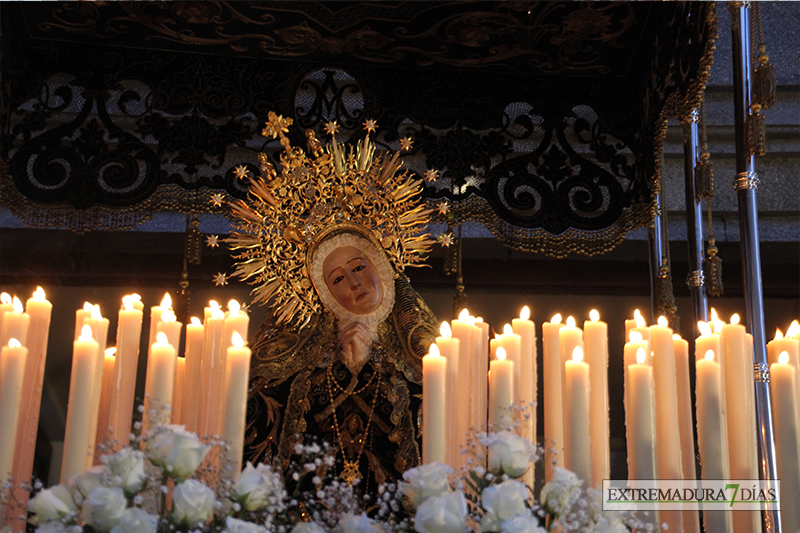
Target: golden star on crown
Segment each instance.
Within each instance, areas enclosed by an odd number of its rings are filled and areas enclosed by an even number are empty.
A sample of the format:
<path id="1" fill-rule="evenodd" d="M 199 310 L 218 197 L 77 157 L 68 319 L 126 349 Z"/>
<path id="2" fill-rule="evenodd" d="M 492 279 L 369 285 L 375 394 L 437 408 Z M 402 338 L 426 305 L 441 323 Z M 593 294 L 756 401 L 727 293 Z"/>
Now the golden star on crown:
<path id="1" fill-rule="evenodd" d="M 206 244 L 208 247 L 215 248 L 219 246 L 218 240 L 218 236 L 214 235 L 208 235 L 206 239 Z"/>
<path id="2" fill-rule="evenodd" d="M 228 276 L 222 272 L 218 272 L 213 278 L 213 280 L 216 286 L 222 286 L 227 285 L 228 281 Z"/>
<path id="3" fill-rule="evenodd" d="M 243 165 L 240 165 L 234 168 L 234 175 L 239 179 L 243 179 L 247 177 L 248 177 L 248 172 L 247 168 Z"/>
<path id="4" fill-rule="evenodd" d="M 285 118 L 270 111 L 268 115 L 269 119 L 266 123 L 261 135 L 266 136 L 272 136 L 272 138 L 278 137 L 281 133 L 290 131 L 287 129 L 294 121 L 290 118 Z"/>
<path id="5" fill-rule="evenodd" d="M 445 215 L 449 212 L 450 208 L 449 204 L 445 201 L 443 201 L 439 204 L 438 208 L 438 212 L 443 215 Z"/>
<path id="6" fill-rule="evenodd" d="M 448 247 L 452 244 L 453 244 L 453 237 L 452 233 L 448 233 L 438 237 L 437 241 L 443 245 L 443 246 Z"/>
<path id="7" fill-rule="evenodd" d="M 427 169 L 424 174 L 424 178 L 427 182 L 432 183 L 436 181 L 439 176 L 439 174 L 437 170 L 433 169 Z"/>
<path id="8" fill-rule="evenodd" d="M 400 146 L 402 150 L 406 150 L 407 151 L 411 149 L 413 144 L 413 139 L 412 141 L 411 137 L 407 137 L 400 140 Z"/>
<path id="9" fill-rule="evenodd" d="M 216 193 L 214 194 L 213 194 L 210 201 L 211 201 L 212 205 L 217 206 L 217 207 L 222 205 L 223 201 L 223 194 L 221 193 Z"/>
<path id="10" fill-rule="evenodd" d="M 375 132 L 377 128 L 377 124 L 375 120 L 369 119 L 362 123 L 367 131 L 368 132 Z"/>
<path id="11" fill-rule="evenodd" d="M 327 134 L 330 135 L 335 135 L 339 130 L 339 126 L 336 121 L 332 121 L 327 123 L 326 123 L 324 127 Z"/>

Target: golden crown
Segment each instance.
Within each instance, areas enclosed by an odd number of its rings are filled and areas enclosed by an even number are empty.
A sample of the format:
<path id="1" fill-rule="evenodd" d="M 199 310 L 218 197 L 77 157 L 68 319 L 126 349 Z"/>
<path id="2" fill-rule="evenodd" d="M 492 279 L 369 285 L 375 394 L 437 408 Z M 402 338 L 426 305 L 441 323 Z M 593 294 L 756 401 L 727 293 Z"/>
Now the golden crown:
<path id="1" fill-rule="evenodd" d="M 334 138 L 338 128 L 334 121 L 324 126 L 332 141 L 324 148 L 311 129 L 306 132 L 308 152 L 292 146 L 285 134 L 293 121 L 271 112 L 261 135 L 279 139 L 284 149 L 280 156 L 281 170 L 277 172 L 264 153 L 259 154 L 260 176 L 251 178 L 242 166 L 237 169 L 237 176 L 249 178 L 249 199 L 230 202 L 235 219 L 234 230 L 227 241 L 237 261 L 234 274 L 256 287 L 252 292 L 255 302 L 273 306 L 277 322 L 304 327 L 321 308 L 321 303 L 310 278 L 308 260 L 316 245 L 338 228 L 356 229 L 384 251 L 396 270 L 401 271 L 407 266 L 417 266 L 424 261 L 434 241 L 423 231 L 432 212 L 421 202 L 421 181 L 412 178 L 408 170 L 400 171 L 399 151 L 393 154 L 377 152 L 369 136 L 377 127 L 373 120 L 364 121 L 367 136 L 349 149 Z M 409 149 L 412 140 L 403 138 L 400 148 Z"/>

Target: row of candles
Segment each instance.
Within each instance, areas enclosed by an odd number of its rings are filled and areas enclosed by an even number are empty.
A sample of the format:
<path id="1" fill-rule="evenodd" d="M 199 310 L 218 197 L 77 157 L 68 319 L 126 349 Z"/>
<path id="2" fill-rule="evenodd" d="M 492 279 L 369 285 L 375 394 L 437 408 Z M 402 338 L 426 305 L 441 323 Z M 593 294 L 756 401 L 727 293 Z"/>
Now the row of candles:
<path id="1" fill-rule="evenodd" d="M 241 469 L 251 351 L 245 345 L 250 319 L 234 299 L 229 302 L 226 314 L 214 300 L 204 311 L 204 323 L 195 317 L 185 328 L 177 321 L 167 293 L 160 305 L 151 307 L 142 433 L 155 424 L 179 424 L 203 437 L 218 435 L 227 442 L 227 456 L 222 470 L 224 475 L 238 476 Z M 109 320 L 103 317 L 98 306 L 87 303 L 76 314 L 69 396 L 61 469 L 61 482 L 66 483 L 71 476 L 82 473 L 99 462 L 98 445 L 105 444 L 116 450 L 128 445 L 131 434 L 144 307 L 137 294 L 124 297 L 119 314 L 115 348 L 106 348 Z M 52 306 L 39 287 L 24 309 L 20 300 L 3 293 L 0 297 L 0 339 L 3 347 L 0 361 L 0 476 L 14 480 L 16 500 L 24 504 L 28 495 L 19 484 L 31 478 Z M 184 357 L 177 356 L 183 334 Z"/>

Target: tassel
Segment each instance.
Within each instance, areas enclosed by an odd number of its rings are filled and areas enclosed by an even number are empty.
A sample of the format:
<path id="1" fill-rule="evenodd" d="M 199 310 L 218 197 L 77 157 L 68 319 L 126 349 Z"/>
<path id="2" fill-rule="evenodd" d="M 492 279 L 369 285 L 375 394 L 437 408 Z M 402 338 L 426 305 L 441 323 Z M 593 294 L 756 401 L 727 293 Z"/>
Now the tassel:
<path id="1" fill-rule="evenodd" d="M 714 194 L 713 165 L 710 160 L 710 152 L 703 150 L 700 155 L 700 161 L 696 167 L 695 180 L 696 196 L 699 198 L 711 198 Z"/>
<path id="2" fill-rule="evenodd" d="M 776 101 L 776 83 L 774 69 L 774 65 L 767 63 L 768 56 L 760 54 L 758 59 L 759 65 L 755 70 L 752 89 L 752 97 L 753 103 L 760 104 L 762 109 L 766 109 L 772 106 Z"/>
<path id="3" fill-rule="evenodd" d="M 717 256 L 718 250 L 713 239 L 709 239 L 709 246 L 707 250 L 708 258 L 703 260 L 703 269 L 705 277 L 705 285 L 708 295 L 712 297 L 721 297 L 723 294 L 722 269 L 722 259 Z"/>
<path id="4" fill-rule="evenodd" d="M 766 146 L 765 131 L 764 116 L 759 113 L 760 108 L 757 104 L 753 106 L 753 112 L 747 116 L 746 123 L 746 128 L 748 136 L 748 155 L 764 156 L 766 152 Z"/>

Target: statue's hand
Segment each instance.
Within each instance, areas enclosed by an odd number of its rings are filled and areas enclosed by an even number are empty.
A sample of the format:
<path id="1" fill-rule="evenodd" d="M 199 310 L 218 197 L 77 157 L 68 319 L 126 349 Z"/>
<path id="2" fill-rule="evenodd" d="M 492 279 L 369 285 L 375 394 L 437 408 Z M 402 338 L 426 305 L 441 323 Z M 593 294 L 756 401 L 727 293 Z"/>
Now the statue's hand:
<path id="1" fill-rule="evenodd" d="M 372 339 L 369 329 L 363 324 L 358 322 L 354 322 L 345 327 L 340 333 L 340 340 L 345 364 L 352 370 L 360 367 L 369 355 Z"/>

